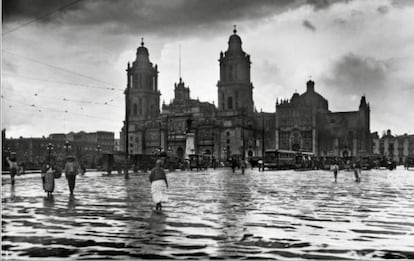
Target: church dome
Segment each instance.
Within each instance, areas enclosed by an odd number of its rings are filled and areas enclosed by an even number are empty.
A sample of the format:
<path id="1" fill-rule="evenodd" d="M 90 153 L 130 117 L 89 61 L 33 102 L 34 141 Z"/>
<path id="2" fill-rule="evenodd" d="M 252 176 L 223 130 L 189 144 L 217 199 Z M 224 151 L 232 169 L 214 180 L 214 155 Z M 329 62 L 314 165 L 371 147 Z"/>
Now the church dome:
<path id="1" fill-rule="evenodd" d="M 136 56 L 136 60 L 139 62 L 149 62 L 149 54 L 148 49 L 144 46 L 143 37 L 141 40 L 141 45 L 137 50 Z"/>
<path id="2" fill-rule="evenodd" d="M 142 55 L 147 56 L 149 55 L 148 50 L 146 47 L 142 46 L 138 48 L 137 51 L 137 55 Z"/>
<path id="3" fill-rule="evenodd" d="M 229 45 L 236 44 L 241 45 L 242 42 L 240 36 L 235 33 L 234 34 L 229 37 Z M 235 32 L 235 30 L 233 31 Z"/>
<path id="4" fill-rule="evenodd" d="M 148 56 L 149 56 L 149 53 L 147 48 L 145 47 L 144 46 L 144 42 L 142 37 L 141 40 L 141 45 L 137 50 L 137 56 L 141 55 Z"/>
<path id="5" fill-rule="evenodd" d="M 228 50 L 232 52 L 242 52 L 242 46 L 241 48 L 242 42 L 242 41 L 239 35 L 237 35 L 237 31 L 236 28 L 234 28 L 233 33 L 229 38 L 228 45 L 229 45 Z"/>

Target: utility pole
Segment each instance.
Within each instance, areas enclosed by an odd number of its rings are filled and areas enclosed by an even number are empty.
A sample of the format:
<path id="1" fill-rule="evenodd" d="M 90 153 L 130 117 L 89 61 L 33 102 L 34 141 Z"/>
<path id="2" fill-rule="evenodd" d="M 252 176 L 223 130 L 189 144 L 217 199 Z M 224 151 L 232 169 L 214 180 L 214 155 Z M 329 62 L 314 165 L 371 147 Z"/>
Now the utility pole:
<path id="1" fill-rule="evenodd" d="M 129 179 L 128 167 L 129 155 L 129 102 L 130 72 L 130 65 L 128 62 L 127 71 L 127 87 L 125 91 L 125 140 L 125 162 L 124 177 L 125 179 Z"/>
<path id="2" fill-rule="evenodd" d="M 262 120 L 262 171 L 264 171 L 264 162 L 265 146 L 264 148 L 265 144 L 265 132 L 264 117 L 264 113 L 261 108 Z"/>

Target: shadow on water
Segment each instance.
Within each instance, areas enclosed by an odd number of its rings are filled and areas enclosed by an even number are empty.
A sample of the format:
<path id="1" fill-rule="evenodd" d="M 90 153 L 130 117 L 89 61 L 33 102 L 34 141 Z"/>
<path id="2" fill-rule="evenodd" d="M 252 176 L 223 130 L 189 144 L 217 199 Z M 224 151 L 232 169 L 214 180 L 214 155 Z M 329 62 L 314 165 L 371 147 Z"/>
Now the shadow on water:
<path id="1" fill-rule="evenodd" d="M 252 205 L 252 197 L 251 188 L 253 184 L 250 179 L 250 175 L 246 174 L 242 176 L 230 172 L 228 173 L 224 173 L 221 182 L 223 184 L 221 194 L 219 194 L 218 218 L 221 228 L 221 233 L 219 238 L 223 239 L 218 241 L 218 251 L 217 255 L 232 258 L 237 258 L 237 252 L 241 249 L 237 249 L 237 245 L 245 238 L 252 236 L 245 224 L 249 220 L 246 220 L 246 214 L 250 211 L 254 210 L 256 206 Z M 217 193 L 221 193 L 218 190 Z"/>
<path id="2" fill-rule="evenodd" d="M 15 185 L 11 185 L 10 194 L 10 199 L 14 199 L 15 197 Z"/>
<path id="3" fill-rule="evenodd" d="M 50 213 L 53 209 L 54 211 L 55 205 L 55 199 L 53 195 L 49 196 L 47 196 L 43 197 L 43 207 L 45 208 L 45 212 L 49 212 Z"/>
<path id="4" fill-rule="evenodd" d="M 68 210 L 73 210 L 75 209 L 77 204 L 77 200 L 74 195 L 70 195 L 68 200 L 67 207 Z"/>
<path id="5" fill-rule="evenodd" d="M 148 220 L 148 230 L 152 232 L 153 233 L 159 232 L 163 232 L 165 230 L 166 224 L 167 216 L 165 212 L 153 210 Z"/>

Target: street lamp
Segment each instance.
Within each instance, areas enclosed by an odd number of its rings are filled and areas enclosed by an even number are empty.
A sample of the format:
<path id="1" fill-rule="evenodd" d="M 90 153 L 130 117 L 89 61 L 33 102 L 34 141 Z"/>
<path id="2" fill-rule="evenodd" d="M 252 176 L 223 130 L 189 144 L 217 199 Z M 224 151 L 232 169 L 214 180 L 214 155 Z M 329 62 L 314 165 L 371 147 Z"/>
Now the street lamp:
<path id="1" fill-rule="evenodd" d="M 65 150 L 66 152 L 66 156 L 68 156 L 68 152 L 70 148 L 71 150 L 71 146 L 68 140 L 67 139 L 64 145 Z"/>
<path id="2" fill-rule="evenodd" d="M 96 151 L 98 155 L 97 164 L 97 166 L 100 161 L 100 156 L 101 150 L 102 150 L 100 145 L 98 144 L 96 148 Z"/>
<path id="3" fill-rule="evenodd" d="M 53 150 L 53 146 L 50 142 L 47 146 L 48 154 L 48 160 L 50 164 L 51 151 Z"/>

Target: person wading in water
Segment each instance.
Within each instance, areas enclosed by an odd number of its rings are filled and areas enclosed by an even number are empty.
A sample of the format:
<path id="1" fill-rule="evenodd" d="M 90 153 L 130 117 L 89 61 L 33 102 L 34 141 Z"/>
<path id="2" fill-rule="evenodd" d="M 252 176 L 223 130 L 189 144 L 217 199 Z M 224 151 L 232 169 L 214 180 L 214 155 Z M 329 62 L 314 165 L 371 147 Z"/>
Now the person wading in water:
<path id="1" fill-rule="evenodd" d="M 6 158 L 8 162 L 9 166 L 10 173 L 11 179 L 11 185 L 14 186 L 15 184 L 15 177 L 18 173 L 18 165 L 16 161 L 15 155 L 11 154 L 13 155 L 10 160 L 9 157 Z"/>
<path id="2" fill-rule="evenodd" d="M 52 196 L 52 194 L 54 190 L 55 185 L 55 181 L 54 172 L 56 171 L 51 164 L 47 163 L 46 164 L 43 169 L 41 175 L 43 184 L 43 188 L 46 193 L 47 191 L 47 195 L 48 197 Z"/>
<path id="3" fill-rule="evenodd" d="M 75 186 L 76 176 L 78 173 L 78 169 L 79 171 L 78 165 L 75 161 L 75 158 L 72 156 L 68 156 L 67 159 L 68 160 L 65 165 L 65 175 L 68 182 L 69 189 L 70 191 L 70 195 L 73 195 L 73 191 Z"/>
<path id="4" fill-rule="evenodd" d="M 332 166 L 333 173 L 334 175 L 334 179 L 336 183 L 337 180 L 337 176 L 339 169 L 338 160 L 337 162 L 336 160 Z"/>
<path id="5" fill-rule="evenodd" d="M 166 191 L 168 187 L 168 183 L 164 169 L 160 167 L 162 162 L 161 160 L 157 160 L 156 163 L 155 168 L 152 169 L 150 174 L 149 179 L 151 183 L 151 191 L 153 202 L 156 204 L 155 207 L 157 211 L 161 211 L 162 209 L 162 202 L 167 200 L 165 199 L 167 199 Z"/>

